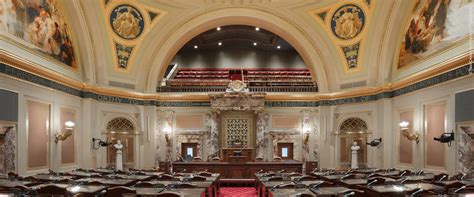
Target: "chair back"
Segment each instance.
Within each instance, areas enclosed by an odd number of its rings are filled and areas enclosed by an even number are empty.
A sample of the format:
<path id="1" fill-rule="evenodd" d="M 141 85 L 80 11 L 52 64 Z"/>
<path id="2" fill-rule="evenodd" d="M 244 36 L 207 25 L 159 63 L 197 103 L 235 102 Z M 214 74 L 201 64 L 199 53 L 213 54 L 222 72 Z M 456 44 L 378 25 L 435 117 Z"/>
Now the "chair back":
<path id="1" fill-rule="evenodd" d="M 184 183 L 176 185 L 176 188 L 195 188 L 198 186 L 191 184 L 187 183 Z"/>
<path id="2" fill-rule="evenodd" d="M 273 177 L 271 177 L 266 180 L 268 181 L 283 181 L 283 177 L 277 176 Z"/>
<path id="3" fill-rule="evenodd" d="M 171 192 L 163 192 L 165 193 L 160 193 L 155 196 L 162 197 L 180 197 L 181 195 L 177 193 Z"/>
<path id="4" fill-rule="evenodd" d="M 211 177 L 212 175 L 212 173 L 206 172 L 201 172 L 197 173 L 197 175 L 207 177 Z"/>
<path id="5" fill-rule="evenodd" d="M 299 181 L 304 181 L 317 180 L 317 178 L 313 176 L 304 176 L 300 178 L 299 177 Z"/>
<path id="6" fill-rule="evenodd" d="M 139 182 L 135 184 L 135 187 L 154 187 L 155 185 L 153 183 L 147 182 Z"/>
<path id="7" fill-rule="evenodd" d="M 127 187 L 122 186 L 118 186 L 116 187 L 108 188 L 105 194 L 104 193 L 104 197 L 114 197 L 123 196 L 123 194 L 127 194 L 136 193 L 134 189 Z"/>
<path id="8" fill-rule="evenodd" d="M 171 175 L 167 174 L 163 174 L 159 176 L 158 176 L 157 180 L 172 180 L 175 178 Z"/>
<path id="9" fill-rule="evenodd" d="M 41 187 L 36 190 L 37 194 L 44 195 L 62 195 L 67 196 L 68 194 L 66 188 L 59 187 L 55 185 L 49 185 Z"/>
<path id="10" fill-rule="evenodd" d="M 206 181 L 207 180 L 206 177 L 201 176 L 197 175 L 199 176 L 195 176 L 189 179 L 189 181 Z"/>

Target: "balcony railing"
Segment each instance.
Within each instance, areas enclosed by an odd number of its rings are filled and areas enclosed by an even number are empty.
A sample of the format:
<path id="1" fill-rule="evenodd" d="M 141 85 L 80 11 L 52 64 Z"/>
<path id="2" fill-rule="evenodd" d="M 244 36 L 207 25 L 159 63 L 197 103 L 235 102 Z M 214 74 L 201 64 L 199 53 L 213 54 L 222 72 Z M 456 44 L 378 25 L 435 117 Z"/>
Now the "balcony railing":
<path id="1" fill-rule="evenodd" d="M 230 80 L 207 81 L 203 80 L 194 80 L 192 81 L 165 81 L 159 82 L 163 86 L 157 87 L 157 92 L 225 92 L 230 81 Z M 299 81 L 294 80 L 290 81 L 245 81 L 246 84 L 250 92 L 318 92 L 318 88 L 315 81 Z"/>

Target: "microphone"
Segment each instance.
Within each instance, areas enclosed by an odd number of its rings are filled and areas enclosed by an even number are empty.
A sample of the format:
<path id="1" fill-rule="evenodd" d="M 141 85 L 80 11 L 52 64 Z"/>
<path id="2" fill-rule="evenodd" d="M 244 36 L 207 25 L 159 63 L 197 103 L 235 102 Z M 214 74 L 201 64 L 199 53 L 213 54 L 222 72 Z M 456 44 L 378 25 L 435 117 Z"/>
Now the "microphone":
<path id="1" fill-rule="evenodd" d="M 367 182 L 367 187 L 368 187 L 373 184 L 379 181 L 376 179 L 372 181 L 368 183 Z"/>

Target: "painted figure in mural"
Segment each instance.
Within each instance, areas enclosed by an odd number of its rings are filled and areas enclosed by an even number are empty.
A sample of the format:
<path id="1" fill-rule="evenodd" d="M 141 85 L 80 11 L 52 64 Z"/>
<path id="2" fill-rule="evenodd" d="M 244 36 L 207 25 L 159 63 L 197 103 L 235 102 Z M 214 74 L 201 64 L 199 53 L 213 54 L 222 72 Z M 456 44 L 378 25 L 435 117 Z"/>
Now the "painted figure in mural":
<path id="1" fill-rule="evenodd" d="M 63 15 L 60 11 L 56 9 L 56 0 L 0 0 L 0 30 L 23 40 L 31 44 L 30 46 L 41 51 L 66 64 L 75 68 L 76 64 L 73 50 L 69 34 L 67 30 L 65 20 Z"/>
<path id="2" fill-rule="evenodd" d="M 407 31 L 405 32 L 399 56 L 399 60 L 398 67 L 400 68 L 407 65 L 412 62 L 422 59 L 433 53 L 442 49 L 468 36 L 471 31 L 469 25 L 462 25 L 470 22 L 468 15 L 474 7 L 474 1 L 470 0 L 417 0 L 414 7 L 412 15 L 409 22 Z"/>
<path id="3" fill-rule="evenodd" d="M 334 19 L 336 23 L 335 32 L 336 35 L 344 39 L 349 39 L 355 37 L 360 31 L 363 25 L 359 15 L 360 10 L 357 9 L 353 7 L 352 6 L 350 11 L 348 7 L 346 7 L 342 9 L 335 15 Z"/>
<path id="4" fill-rule="evenodd" d="M 116 33 L 125 38 L 135 38 L 140 32 L 139 21 L 132 13 L 132 9 L 131 7 L 127 7 L 127 12 L 117 13 L 117 17 L 114 19 L 113 23 L 113 27 Z"/>

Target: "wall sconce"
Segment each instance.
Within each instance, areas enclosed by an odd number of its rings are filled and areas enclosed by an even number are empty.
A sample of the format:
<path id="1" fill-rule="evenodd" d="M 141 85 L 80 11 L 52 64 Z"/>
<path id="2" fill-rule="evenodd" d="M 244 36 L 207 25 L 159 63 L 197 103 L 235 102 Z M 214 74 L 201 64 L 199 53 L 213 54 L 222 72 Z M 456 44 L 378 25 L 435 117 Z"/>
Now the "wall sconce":
<path id="1" fill-rule="evenodd" d="M 303 130 L 304 137 L 303 142 L 306 146 L 307 145 L 309 140 L 309 136 L 311 129 L 309 126 L 305 126 L 304 125 Z"/>
<path id="2" fill-rule="evenodd" d="M 170 140 L 169 136 L 171 133 L 172 132 L 170 127 L 165 127 L 163 130 L 165 134 L 165 139 L 167 144 L 171 143 L 170 142 Z"/>
<path id="3" fill-rule="evenodd" d="M 419 134 L 417 133 L 415 133 L 408 128 L 409 124 L 409 122 L 407 121 L 403 121 L 399 123 L 400 129 L 402 133 L 402 135 L 406 137 L 408 140 L 413 141 L 415 140 L 417 144 L 418 142 L 419 144 Z"/>
<path id="4" fill-rule="evenodd" d="M 75 123 L 71 121 L 66 121 L 64 124 L 64 131 L 60 132 L 62 133 L 57 132 L 55 135 L 55 143 L 58 143 L 59 139 L 61 141 L 63 141 L 70 137 L 71 136 L 75 126 Z"/>

